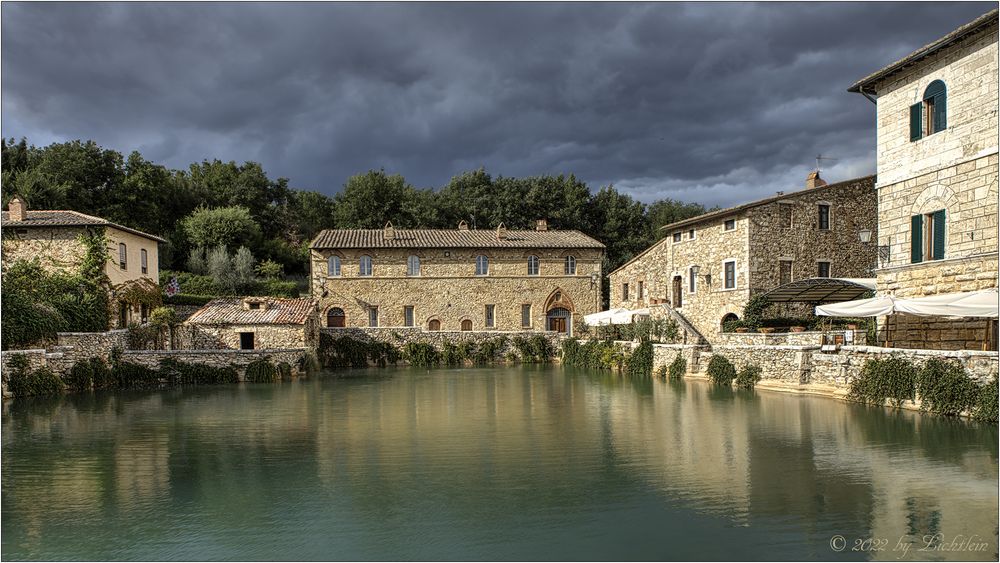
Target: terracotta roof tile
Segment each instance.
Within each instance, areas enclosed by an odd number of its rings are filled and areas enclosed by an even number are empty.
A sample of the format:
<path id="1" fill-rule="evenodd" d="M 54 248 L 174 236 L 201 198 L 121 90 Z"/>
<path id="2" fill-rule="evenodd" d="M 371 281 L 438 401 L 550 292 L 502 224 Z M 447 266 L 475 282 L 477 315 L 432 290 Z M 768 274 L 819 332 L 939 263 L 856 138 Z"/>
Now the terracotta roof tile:
<path id="1" fill-rule="evenodd" d="M 132 228 L 120 225 L 99 217 L 93 216 L 70 210 L 28 210 L 26 214 L 26 219 L 21 221 L 11 221 L 9 211 L 0 212 L 0 224 L 4 228 L 58 227 L 101 226 L 107 226 L 160 242 L 166 242 L 164 239 Z"/>
<path id="2" fill-rule="evenodd" d="M 268 297 L 252 298 L 244 298 L 235 297 L 214 299 L 193 314 L 186 320 L 184 324 L 205 324 L 209 325 L 232 324 L 304 324 L 315 311 L 318 304 L 313 300 L 309 299 L 275 298 Z M 261 309 L 246 309 L 243 304 L 244 300 L 260 301 Z"/>
<path id="3" fill-rule="evenodd" d="M 386 238 L 384 229 L 356 229 L 324 230 L 312 241 L 311 248 L 318 249 L 341 248 L 586 248 L 603 249 L 604 245 L 598 241 L 576 230 L 550 230 L 546 231 L 526 230 L 508 230 L 504 239 L 499 239 L 496 230 L 463 230 L 427 229 L 409 230 L 396 228 L 393 238 Z"/>

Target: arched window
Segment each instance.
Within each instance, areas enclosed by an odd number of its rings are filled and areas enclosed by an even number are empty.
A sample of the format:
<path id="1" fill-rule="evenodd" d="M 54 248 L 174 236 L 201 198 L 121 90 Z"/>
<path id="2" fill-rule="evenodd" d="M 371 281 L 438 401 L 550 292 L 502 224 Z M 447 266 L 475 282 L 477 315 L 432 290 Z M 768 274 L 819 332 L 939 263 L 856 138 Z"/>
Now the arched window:
<path id="1" fill-rule="evenodd" d="M 410 255 L 407 260 L 407 276 L 420 276 L 420 260 L 418 256 L 414 255 Z"/>
<path id="2" fill-rule="evenodd" d="M 576 275 L 576 260 L 574 256 L 570 255 L 565 257 L 564 272 L 565 275 Z"/>
<path id="3" fill-rule="evenodd" d="M 485 276 L 489 274 L 489 260 L 487 256 L 483 255 L 479 255 L 476 259 L 476 266 L 475 275 L 480 276 Z"/>
<path id="4" fill-rule="evenodd" d="M 339 256 L 330 256 L 328 260 L 328 276 L 341 276 L 341 262 Z"/>
<path id="5" fill-rule="evenodd" d="M 433 319 L 428 322 L 428 331 L 440 331 L 441 327 L 441 322 L 437 319 Z"/>
<path id="6" fill-rule="evenodd" d="M 343 309 L 336 307 L 328 309 L 327 316 L 327 327 L 335 328 L 346 327 L 346 317 Z"/>
<path id="7" fill-rule="evenodd" d="M 370 256 L 364 255 L 360 257 L 359 264 L 359 276 L 372 276 L 372 260 Z"/>
<path id="8" fill-rule="evenodd" d="M 928 85 L 923 94 L 922 101 L 910 106 L 910 133 L 911 141 L 915 141 L 921 138 L 947 129 L 947 106 L 946 85 L 940 80 L 934 80 Z"/>
<path id="9" fill-rule="evenodd" d="M 466 319 L 461 321 L 461 330 L 464 331 L 471 331 L 472 329 L 472 321 L 468 319 Z"/>
<path id="10" fill-rule="evenodd" d="M 723 332 L 728 332 L 731 331 L 726 329 L 728 324 L 739 320 L 737 315 L 733 313 L 728 313 L 723 316 L 720 323 L 720 327 Z"/>
<path id="11" fill-rule="evenodd" d="M 532 255 L 528 257 L 527 264 L 527 274 L 530 276 L 534 276 L 539 275 L 539 260 L 537 256 Z"/>

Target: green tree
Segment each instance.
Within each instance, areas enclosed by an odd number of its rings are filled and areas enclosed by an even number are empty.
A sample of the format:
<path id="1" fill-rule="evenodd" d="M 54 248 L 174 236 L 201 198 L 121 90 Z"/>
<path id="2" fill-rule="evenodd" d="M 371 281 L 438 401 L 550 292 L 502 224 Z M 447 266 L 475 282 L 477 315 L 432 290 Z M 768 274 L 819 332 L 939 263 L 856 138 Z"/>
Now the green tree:
<path id="1" fill-rule="evenodd" d="M 196 247 L 215 247 L 219 246 L 254 245 L 258 243 L 261 234 L 258 226 L 246 207 L 226 207 L 213 209 L 202 207 L 197 209 L 189 216 L 183 219 L 182 224 L 190 243 Z"/>
<path id="2" fill-rule="evenodd" d="M 668 198 L 654 202 L 648 207 L 647 212 L 652 229 L 653 239 L 658 240 L 669 234 L 660 227 L 701 215 L 707 212 L 703 205 L 695 203 L 688 203 Z"/>

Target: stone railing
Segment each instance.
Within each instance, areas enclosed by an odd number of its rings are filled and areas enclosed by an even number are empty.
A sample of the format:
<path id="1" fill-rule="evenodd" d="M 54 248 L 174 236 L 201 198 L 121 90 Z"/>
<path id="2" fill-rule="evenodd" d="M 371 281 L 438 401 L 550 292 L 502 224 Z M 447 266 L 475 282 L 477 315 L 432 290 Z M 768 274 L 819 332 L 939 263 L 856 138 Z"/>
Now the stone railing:
<path id="1" fill-rule="evenodd" d="M 142 365 L 146 367 L 156 369 L 162 360 L 170 359 L 186 363 L 205 365 L 218 368 L 232 366 L 236 369 L 241 382 L 245 374 L 246 366 L 253 362 L 261 359 L 268 358 L 275 364 L 286 363 L 291 366 L 293 376 L 300 375 L 302 361 L 306 353 L 306 348 L 296 349 L 244 350 L 227 349 L 209 350 L 133 350 L 123 351 L 122 360 Z"/>
<path id="2" fill-rule="evenodd" d="M 843 342 L 848 342 L 850 337 L 853 336 L 853 345 L 866 345 L 867 332 L 863 330 L 845 330 L 789 332 L 759 333 L 747 333 L 725 332 L 718 335 L 714 344 L 725 346 L 730 345 L 777 346 L 785 345 L 796 346 L 818 346 L 822 344 L 825 336 L 828 343 L 832 343 L 838 338 Z"/>

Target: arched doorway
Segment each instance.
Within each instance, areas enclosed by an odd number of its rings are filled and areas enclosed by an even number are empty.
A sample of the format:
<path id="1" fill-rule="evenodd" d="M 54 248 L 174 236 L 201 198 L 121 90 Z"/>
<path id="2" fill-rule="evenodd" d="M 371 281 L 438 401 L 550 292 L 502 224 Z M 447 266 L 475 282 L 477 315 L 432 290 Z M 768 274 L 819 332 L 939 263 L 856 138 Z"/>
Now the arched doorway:
<path id="1" fill-rule="evenodd" d="M 468 319 L 466 319 L 461 321 L 461 331 L 472 331 L 472 321 Z"/>
<path id="2" fill-rule="evenodd" d="M 436 319 L 431 319 L 428 323 L 428 331 L 441 331 L 441 324 L 440 320 Z"/>
<path id="3" fill-rule="evenodd" d="M 683 281 L 680 275 L 673 278 L 672 289 L 672 305 L 675 309 L 683 307 Z"/>
<path id="4" fill-rule="evenodd" d="M 346 317 L 343 309 L 338 307 L 331 307 L 327 313 L 327 327 L 334 328 L 342 328 L 346 326 Z"/>
<path id="5" fill-rule="evenodd" d="M 548 311 L 546 317 L 546 324 L 547 330 L 569 334 L 571 327 L 572 313 L 565 308 L 557 307 Z"/>
<path id="6" fill-rule="evenodd" d="M 733 313 L 728 313 L 722 317 L 720 324 L 720 329 L 722 332 L 726 332 L 726 324 L 730 322 L 739 320 L 737 315 Z"/>

